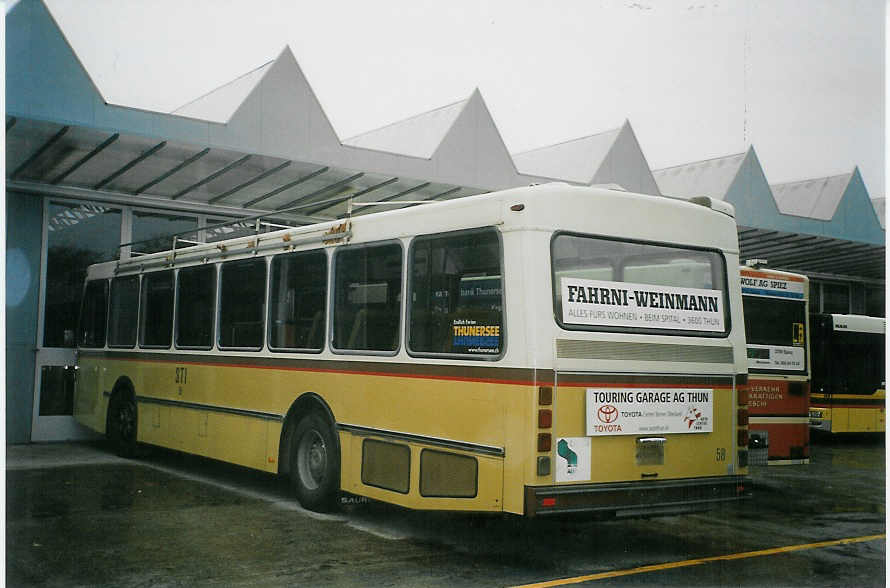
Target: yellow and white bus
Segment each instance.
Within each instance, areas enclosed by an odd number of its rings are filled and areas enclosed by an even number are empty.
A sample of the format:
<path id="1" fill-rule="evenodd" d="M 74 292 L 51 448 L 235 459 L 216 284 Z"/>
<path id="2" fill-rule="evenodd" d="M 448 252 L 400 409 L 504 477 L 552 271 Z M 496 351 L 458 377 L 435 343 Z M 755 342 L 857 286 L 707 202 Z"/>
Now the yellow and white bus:
<path id="1" fill-rule="evenodd" d="M 813 332 L 813 376 L 809 415 L 811 428 L 816 431 L 830 433 L 883 433 L 885 429 L 885 318 L 857 315 L 823 314 L 812 316 Z"/>
<path id="2" fill-rule="evenodd" d="M 626 516 L 687 512 L 747 496 L 747 376 L 735 223 L 730 205 L 704 198 L 696 203 L 606 189 L 547 184 L 360 216 L 90 266 L 80 324 L 75 415 L 80 422 L 107 435 L 124 455 L 139 443 L 157 445 L 291 477 L 299 502 L 311 509 L 331 509 L 341 491 L 416 509 L 503 512 L 532 516 L 547 513 L 587 512 Z"/>

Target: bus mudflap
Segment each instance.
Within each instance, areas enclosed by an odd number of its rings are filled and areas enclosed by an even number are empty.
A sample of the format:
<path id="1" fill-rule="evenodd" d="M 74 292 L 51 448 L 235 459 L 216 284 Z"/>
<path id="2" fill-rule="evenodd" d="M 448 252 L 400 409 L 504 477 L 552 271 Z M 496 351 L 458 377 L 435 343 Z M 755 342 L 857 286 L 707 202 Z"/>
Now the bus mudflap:
<path id="1" fill-rule="evenodd" d="M 596 513 L 623 518 L 681 514 L 709 509 L 719 504 L 751 497 L 751 485 L 749 476 L 722 476 L 718 477 L 685 479 L 549 486 L 525 486 L 525 515 L 531 517 L 542 515 L 574 513 Z"/>

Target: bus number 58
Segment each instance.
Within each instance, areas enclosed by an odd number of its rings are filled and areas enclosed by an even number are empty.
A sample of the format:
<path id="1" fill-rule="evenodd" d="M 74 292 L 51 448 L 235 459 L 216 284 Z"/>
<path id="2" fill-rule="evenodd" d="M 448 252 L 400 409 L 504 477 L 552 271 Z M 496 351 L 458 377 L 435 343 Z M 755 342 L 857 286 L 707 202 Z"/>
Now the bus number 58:
<path id="1" fill-rule="evenodd" d="M 717 448 L 716 451 L 716 461 L 719 462 L 724 462 L 726 459 L 726 449 L 724 448 Z"/>

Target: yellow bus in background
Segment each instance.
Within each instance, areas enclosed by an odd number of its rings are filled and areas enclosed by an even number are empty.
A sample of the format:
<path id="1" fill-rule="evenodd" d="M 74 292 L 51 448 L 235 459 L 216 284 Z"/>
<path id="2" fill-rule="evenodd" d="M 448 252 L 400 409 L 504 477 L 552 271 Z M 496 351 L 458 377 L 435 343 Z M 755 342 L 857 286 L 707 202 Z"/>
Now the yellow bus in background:
<path id="1" fill-rule="evenodd" d="M 817 431 L 831 433 L 885 433 L 885 318 L 856 315 L 824 314 L 811 317 L 813 328 L 813 375 L 810 405 L 810 427 Z"/>
<path id="2" fill-rule="evenodd" d="M 747 376 L 735 223 L 731 206 L 707 199 L 691 202 L 604 189 L 549 184 L 370 214 L 90 266 L 80 322 L 75 417 L 110 438 L 121 453 L 129 455 L 143 442 L 289 476 L 300 503 L 316 511 L 334 508 L 341 491 L 414 509 L 516 513 L 522 515 L 596 512 L 610 517 L 692 512 L 747 495 Z"/>

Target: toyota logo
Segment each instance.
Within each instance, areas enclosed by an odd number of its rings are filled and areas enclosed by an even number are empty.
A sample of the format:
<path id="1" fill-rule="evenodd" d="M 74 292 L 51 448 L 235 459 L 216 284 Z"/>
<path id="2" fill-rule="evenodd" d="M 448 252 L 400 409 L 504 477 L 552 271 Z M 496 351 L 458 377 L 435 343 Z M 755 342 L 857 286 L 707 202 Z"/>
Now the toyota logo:
<path id="1" fill-rule="evenodd" d="M 598 408 L 597 414 L 597 418 L 602 422 L 606 424 L 614 422 L 618 417 L 618 412 L 617 408 L 611 405 L 603 405 Z"/>

